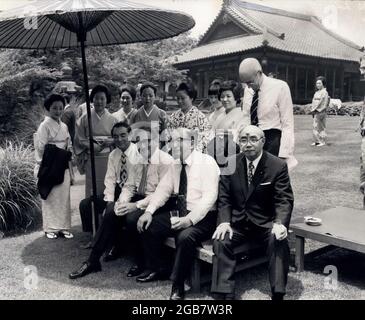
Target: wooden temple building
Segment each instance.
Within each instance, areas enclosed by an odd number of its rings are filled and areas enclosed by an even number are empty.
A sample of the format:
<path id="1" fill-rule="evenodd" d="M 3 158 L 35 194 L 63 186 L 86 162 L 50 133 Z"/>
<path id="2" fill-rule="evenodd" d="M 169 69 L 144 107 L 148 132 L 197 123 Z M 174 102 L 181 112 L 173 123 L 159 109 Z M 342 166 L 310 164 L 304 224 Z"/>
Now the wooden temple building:
<path id="1" fill-rule="evenodd" d="M 364 48 L 350 41 L 345 39 L 324 27 L 319 19 L 313 16 L 290 12 L 238 0 L 225 0 L 219 13 L 196 47 L 183 55 L 175 58 L 174 66 L 180 69 L 187 69 L 190 76 L 198 88 L 198 98 L 202 99 L 207 96 L 208 88 L 211 81 L 217 78 L 238 80 L 238 68 L 241 61 L 247 57 L 255 57 L 260 61 L 266 74 L 273 73 L 274 76 L 287 82 L 291 89 L 293 101 L 298 104 L 311 102 L 314 92 L 314 81 L 317 76 L 322 75 L 327 78 L 327 89 L 331 97 L 345 101 L 362 99 L 364 95 L 364 82 L 360 82 L 359 62 L 364 53 Z"/>

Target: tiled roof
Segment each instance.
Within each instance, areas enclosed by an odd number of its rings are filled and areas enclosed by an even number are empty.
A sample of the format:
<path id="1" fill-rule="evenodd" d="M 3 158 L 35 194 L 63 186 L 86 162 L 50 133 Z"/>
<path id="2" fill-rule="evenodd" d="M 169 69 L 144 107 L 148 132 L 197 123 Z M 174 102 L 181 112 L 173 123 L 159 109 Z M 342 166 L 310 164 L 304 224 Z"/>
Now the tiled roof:
<path id="1" fill-rule="evenodd" d="M 360 47 L 353 43 L 326 29 L 316 17 L 271 8 L 237 0 L 230 0 L 229 3 L 224 5 L 221 15 L 226 13 L 238 23 L 251 30 L 261 30 L 261 35 L 255 35 L 230 38 L 204 44 L 204 36 L 200 45 L 189 52 L 177 58 L 178 64 L 246 51 L 246 50 L 258 48 L 262 46 L 265 39 L 268 47 L 286 52 L 330 59 L 358 62 L 360 57 L 365 53 L 360 51 Z"/>

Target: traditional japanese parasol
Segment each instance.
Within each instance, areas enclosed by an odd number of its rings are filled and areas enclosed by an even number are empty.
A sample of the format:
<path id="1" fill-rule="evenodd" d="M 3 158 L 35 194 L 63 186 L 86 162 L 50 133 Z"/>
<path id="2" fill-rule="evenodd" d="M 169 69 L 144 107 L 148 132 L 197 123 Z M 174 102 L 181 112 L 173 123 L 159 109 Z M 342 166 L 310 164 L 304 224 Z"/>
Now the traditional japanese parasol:
<path id="1" fill-rule="evenodd" d="M 88 119 L 92 182 L 93 233 L 95 234 L 95 217 L 94 205 L 97 193 L 95 175 L 95 163 L 91 116 L 85 47 L 90 46 L 101 46 L 134 43 L 169 38 L 180 34 L 194 27 L 195 23 L 194 19 L 187 14 L 175 11 L 162 9 L 144 4 L 118 0 L 42 0 L 29 2 L 28 5 L 0 12 L 0 48 L 27 49 L 47 49 L 81 47 L 84 84 Z"/>

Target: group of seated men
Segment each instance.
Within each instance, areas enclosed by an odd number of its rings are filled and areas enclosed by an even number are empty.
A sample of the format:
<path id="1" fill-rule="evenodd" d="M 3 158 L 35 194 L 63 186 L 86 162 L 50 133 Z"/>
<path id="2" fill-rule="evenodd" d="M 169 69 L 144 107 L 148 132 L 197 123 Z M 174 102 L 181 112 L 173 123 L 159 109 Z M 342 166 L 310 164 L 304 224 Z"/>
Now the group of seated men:
<path id="1" fill-rule="evenodd" d="M 287 233 L 293 207 L 293 194 L 285 161 L 263 150 L 265 139 L 263 131 L 256 126 L 249 125 L 239 131 L 238 142 L 241 152 L 228 158 L 228 164 L 223 173 L 213 157 L 196 150 L 197 137 L 195 131 L 183 128 L 173 130 L 168 152 L 159 149 L 159 137 L 150 130 L 132 129 L 126 122 L 117 122 L 112 129 L 112 135 L 116 147 L 109 156 L 104 195 L 96 199 L 95 206 L 97 212 L 103 212 L 103 217 L 93 240 L 92 250 L 88 259 L 81 267 L 69 275 L 72 280 L 101 270 L 100 258 L 107 251 L 111 260 L 113 255 L 109 249 L 128 246 L 136 262 L 128 272 L 127 277 L 136 277 L 136 281 L 146 283 L 170 278 L 172 281 L 171 300 L 181 300 L 185 298 L 184 283 L 188 277 L 195 255 L 196 248 L 204 241 L 214 239 L 213 249 L 214 253 L 211 291 L 214 298 L 224 300 L 235 300 L 235 275 L 236 259 L 234 249 L 248 239 L 266 242 L 269 265 L 269 277 L 273 299 L 282 300 L 285 294 L 289 264 L 289 252 Z M 165 252 L 165 240 L 169 237 L 175 237 L 176 253 L 172 266 Z M 91 199 L 84 199 L 80 205 L 80 211 L 91 212 Z"/>

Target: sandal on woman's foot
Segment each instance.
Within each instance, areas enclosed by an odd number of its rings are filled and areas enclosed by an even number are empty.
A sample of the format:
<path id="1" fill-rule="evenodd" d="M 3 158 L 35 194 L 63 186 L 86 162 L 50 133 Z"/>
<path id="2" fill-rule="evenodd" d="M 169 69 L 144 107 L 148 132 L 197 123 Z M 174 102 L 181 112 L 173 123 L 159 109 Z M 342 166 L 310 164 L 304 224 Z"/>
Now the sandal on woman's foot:
<path id="1" fill-rule="evenodd" d="M 45 232 L 46 237 L 49 239 L 57 239 L 58 237 L 57 233 L 53 232 Z"/>
<path id="2" fill-rule="evenodd" d="M 74 237 L 73 234 L 68 231 L 64 230 L 63 230 L 59 232 L 59 234 L 62 238 L 63 237 L 67 239 L 70 239 Z"/>

